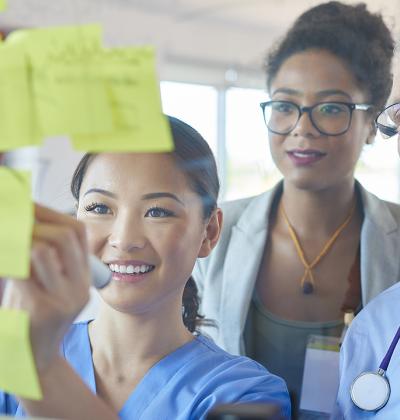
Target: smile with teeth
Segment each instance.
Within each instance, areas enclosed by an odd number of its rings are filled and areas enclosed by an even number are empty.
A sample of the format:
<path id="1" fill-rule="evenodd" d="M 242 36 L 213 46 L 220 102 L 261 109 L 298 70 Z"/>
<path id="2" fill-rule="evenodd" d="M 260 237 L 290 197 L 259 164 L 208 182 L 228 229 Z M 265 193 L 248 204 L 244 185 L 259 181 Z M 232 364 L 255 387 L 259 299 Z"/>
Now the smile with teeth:
<path id="1" fill-rule="evenodd" d="M 127 265 L 109 264 L 109 267 L 112 272 L 124 274 L 133 274 L 131 275 L 143 274 L 152 271 L 155 267 L 156 266 L 143 264 L 141 265 Z"/>
<path id="2" fill-rule="evenodd" d="M 298 151 L 293 151 L 292 154 L 297 157 L 304 158 L 312 156 L 322 156 L 323 154 L 323 153 L 315 151 L 302 152 Z"/>

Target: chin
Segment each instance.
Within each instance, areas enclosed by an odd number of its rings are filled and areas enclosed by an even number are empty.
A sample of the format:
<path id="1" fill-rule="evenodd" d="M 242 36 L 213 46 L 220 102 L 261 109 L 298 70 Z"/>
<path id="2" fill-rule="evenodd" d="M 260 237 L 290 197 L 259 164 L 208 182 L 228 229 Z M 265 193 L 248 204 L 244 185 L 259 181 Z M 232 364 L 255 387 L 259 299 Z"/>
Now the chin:
<path id="1" fill-rule="evenodd" d="M 323 190 L 329 188 L 330 184 L 328 182 L 324 182 L 320 177 L 298 177 L 294 178 L 288 178 L 284 180 L 293 186 L 297 189 L 307 191 L 311 191 L 315 192 Z"/>

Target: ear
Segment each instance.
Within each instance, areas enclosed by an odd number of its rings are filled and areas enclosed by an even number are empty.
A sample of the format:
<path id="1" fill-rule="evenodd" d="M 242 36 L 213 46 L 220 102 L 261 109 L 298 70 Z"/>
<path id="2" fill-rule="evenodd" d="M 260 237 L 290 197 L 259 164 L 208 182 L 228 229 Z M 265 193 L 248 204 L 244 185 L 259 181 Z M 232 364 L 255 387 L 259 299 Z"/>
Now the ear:
<path id="1" fill-rule="evenodd" d="M 222 226 L 223 218 L 222 209 L 218 208 L 213 211 L 213 212 L 206 224 L 204 235 L 204 238 L 201 245 L 198 256 L 199 258 L 203 258 L 208 256 L 216 245 L 220 236 Z"/>
<path id="2" fill-rule="evenodd" d="M 369 132 L 368 133 L 366 141 L 366 144 L 372 144 L 374 143 L 377 131 L 377 129 L 375 125 L 375 121 L 373 120 L 371 123 Z"/>

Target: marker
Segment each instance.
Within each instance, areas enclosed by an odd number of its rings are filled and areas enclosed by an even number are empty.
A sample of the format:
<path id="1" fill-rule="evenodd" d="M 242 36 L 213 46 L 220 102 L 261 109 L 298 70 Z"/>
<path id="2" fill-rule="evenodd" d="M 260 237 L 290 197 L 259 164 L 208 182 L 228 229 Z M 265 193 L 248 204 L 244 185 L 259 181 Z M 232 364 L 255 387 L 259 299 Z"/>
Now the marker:
<path id="1" fill-rule="evenodd" d="M 94 255 L 89 255 L 89 263 L 92 279 L 92 285 L 97 289 L 101 289 L 108 285 L 111 280 L 112 274 L 111 269 L 102 262 Z"/>

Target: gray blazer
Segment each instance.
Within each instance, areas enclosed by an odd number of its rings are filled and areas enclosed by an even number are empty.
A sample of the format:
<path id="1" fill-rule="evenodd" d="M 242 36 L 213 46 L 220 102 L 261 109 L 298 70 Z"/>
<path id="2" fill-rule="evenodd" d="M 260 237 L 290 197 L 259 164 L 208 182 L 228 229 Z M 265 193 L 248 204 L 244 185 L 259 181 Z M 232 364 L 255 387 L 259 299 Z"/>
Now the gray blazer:
<path id="1" fill-rule="evenodd" d="M 246 320 L 268 233 L 268 222 L 273 198 L 282 190 L 282 182 L 273 189 L 258 196 L 225 203 L 221 207 L 224 214 L 223 228 L 220 240 L 216 248 L 209 257 L 198 260 L 193 273 L 201 298 L 201 313 L 209 319 L 215 320 L 218 327 L 204 327 L 204 332 L 213 338 L 217 344 L 232 354 L 245 354 L 243 336 Z M 364 219 L 361 232 L 361 242 L 360 246 L 362 301 L 363 306 L 382 291 L 388 288 L 400 279 L 400 205 L 380 200 L 357 183 L 361 196 L 364 212 Z"/>

